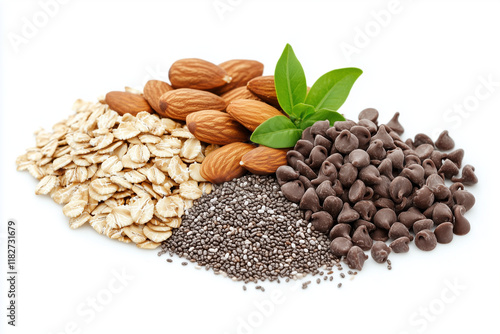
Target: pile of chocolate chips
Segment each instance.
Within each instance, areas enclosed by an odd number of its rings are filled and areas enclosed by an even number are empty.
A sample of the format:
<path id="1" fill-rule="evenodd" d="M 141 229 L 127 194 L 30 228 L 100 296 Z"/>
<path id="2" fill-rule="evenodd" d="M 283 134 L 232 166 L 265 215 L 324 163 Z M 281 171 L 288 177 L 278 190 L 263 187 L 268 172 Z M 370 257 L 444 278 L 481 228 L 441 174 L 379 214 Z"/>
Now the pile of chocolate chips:
<path id="1" fill-rule="evenodd" d="M 331 128 L 328 121 L 319 121 L 304 131 L 302 137 L 287 154 L 288 166 L 282 166 L 275 172 L 282 191 L 288 200 L 299 204 L 300 209 L 305 210 L 305 218 L 311 222 L 314 229 L 327 234 L 331 240 L 330 249 L 335 256 L 344 256 L 349 268 L 360 270 L 368 257 L 364 252 L 371 250 L 372 257 L 376 262 L 384 263 L 392 251 L 397 253 L 408 252 L 411 240 L 420 250 L 431 251 L 439 243 L 450 243 L 455 235 L 465 235 L 470 231 L 470 225 L 464 215 L 475 203 L 474 195 L 464 189 L 464 185 L 477 184 L 477 178 L 471 165 L 464 166 L 459 178 L 464 152 L 461 148 L 444 154 L 454 148 L 454 141 L 445 130 L 435 142 L 426 134 L 417 134 L 414 139 L 402 140 L 400 136 L 404 130 L 398 120 L 399 112 L 386 125 L 378 125 L 378 111 L 370 107 L 359 114 L 359 123 L 349 120 L 336 122 Z M 450 179 L 452 184 L 447 186 L 444 179 Z"/>

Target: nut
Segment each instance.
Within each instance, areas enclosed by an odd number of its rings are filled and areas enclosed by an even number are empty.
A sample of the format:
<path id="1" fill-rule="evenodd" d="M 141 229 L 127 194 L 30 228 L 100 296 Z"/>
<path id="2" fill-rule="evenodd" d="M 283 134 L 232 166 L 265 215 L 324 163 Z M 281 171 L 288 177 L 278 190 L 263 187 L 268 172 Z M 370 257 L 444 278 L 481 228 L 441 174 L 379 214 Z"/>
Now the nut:
<path id="1" fill-rule="evenodd" d="M 231 82 L 231 77 L 220 67 L 214 64 L 204 60 L 195 58 L 185 58 L 177 61 L 173 63 L 169 71 L 169 78 L 174 88 L 190 88 L 204 90 L 211 90 L 225 85 Z"/>
<path id="2" fill-rule="evenodd" d="M 159 104 L 161 96 L 165 93 L 174 89 L 167 83 L 163 81 L 157 80 L 149 80 L 144 87 L 144 96 L 147 101 L 154 110 L 161 115 L 165 116 L 161 110 Z"/>
<path id="3" fill-rule="evenodd" d="M 253 79 L 248 82 L 247 87 L 250 91 L 264 101 L 274 106 L 279 108 L 279 105 L 275 88 L 274 76 L 261 76 Z"/>
<path id="4" fill-rule="evenodd" d="M 242 87 L 235 88 L 221 95 L 222 99 L 223 98 L 227 105 L 231 102 L 235 100 L 243 99 L 247 99 L 260 101 L 260 98 L 259 98 L 251 92 L 250 92 L 246 86 Z"/>
<path id="5" fill-rule="evenodd" d="M 141 111 L 153 112 L 153 110 L 145 98 L 140 95 L 127 92 L 113 91 L 106 94 L 105 99 L 106 104 L 108 104 L 111 109 L 117 112 L 121 115 L 128 113 L 135 115 Z"/>
<path id="6" fill-rule="evenodd" d="M 179 120 L 186 120 L 186 117 L 191 113 L 202 110 L 224 110 L 226 103 L 222 98 L 212 93 L 200 90 L 187 88 L 178 89 L 167 92 L 160 97 L 160 103 L 159 103 L 162 114 L 168 117 Z"/>
<path id="7" fill-rule="evenodd" d="M 287 164 L 286 154 L 288 150 L 286 149 L 277 149 L 271 148 L 264 146 L 260 146 L 253 149 L 241 157 L 240 165 L 252 173 L 258 175 L 266 175 L 270 174 L 275 173 L 278 168 L 283 165 Z"/>
<path id="8" fill-rule="evenodd" d="M 235 142 L 224 146 L 216 150 L 206 157 L 202 164 L 201 171 L 201 175 L 204 179 L 217 184 L 228 181 L 243 176 L 247 170 L 240 165 L 241 158 L 255 147 L 253 145 L 239 142 Z"/>
<path id="9" fill-rule="evenodd" d="M 264 102 L 246 99 L 232 101 L 227 107 L 227 112 L 235 119 L 244 126 L 251 131 L 254 131 L 258 126 L 271 117 L 283 115 L 280 111 L 275 108 Z"/>
<path id="10" fill-rule="evenodd" d="M 223 112 L 212 110 L 203 110 L 189 115 L 186 120 L 186 122 L 189 130 L 198 140 L 212 144 L 223 145 L 229 144 L 235 142 L 242 142 L 247 141 L 249 137 L 249 133 L 245 127 L 244 127 L 228 114 Z"/>
<path id="11" fill-rule="evenodd" d="M 250 60 L 239 59 L 235 59 L 224 62 L 218 65 L 232 78 L 231 82 L 215 90 L 216 94 L 222 94 L 240 86 L 245 86 L 252 79 L 259 76 L 262 76 L 264 65 L 258 61 Z"/>

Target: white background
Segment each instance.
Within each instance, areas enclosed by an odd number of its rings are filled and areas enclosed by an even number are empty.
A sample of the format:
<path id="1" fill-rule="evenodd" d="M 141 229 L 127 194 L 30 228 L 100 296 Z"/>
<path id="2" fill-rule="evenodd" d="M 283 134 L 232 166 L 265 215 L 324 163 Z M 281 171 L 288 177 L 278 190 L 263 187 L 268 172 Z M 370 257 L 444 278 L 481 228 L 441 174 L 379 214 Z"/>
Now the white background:
<path id="1" fill-rule="evenodd" d="M 498 261 L 498 144 L 500 93 L 499 1 L 402 1 L 381 26 L 373 15 L 392 8 L 387 1 L 282 1 L 228 0 L 214 1 L 93 1 L 71 0 L 59 5 L 47 22 L 36 21 L 40 27 L 15 47 L 10 39 L 21 36 L 26 22 L 43 19 L 42 4 L 50 1 L 1 1 L 1 110 L 0 219 L 3 238 L 9 218 L 18 222 L 18 327 L 6 326 L 5 238 L 1 242 L 1 333 L 295 333 L 302 332 L 443 333 L 499 332 L 500 296 L 500 267 Z M 441 129 L 448 128 L 458 147 L 465 148 L 465 163 L 474 164 L 481 183 L 468 189 L 476 196 L 477 204 L 466 216 L 472 224 L 472 232 L 426 254 L 413 247 L 408 254 L 391 255 L 393 271 L 370 260 L 352 282 L 345 278 L 343 288 L 337 289 L 338 275 L 332 284 L 311 285 L 308 290 L 294 290 L 294 285 L 265 284 L 265 294 L 251 287 L 246 293 L 239 284 L 190 265 L 183 268 L 178 259 L 168 265 L 165 257 L 102 237 L 87 227 L 71 231 L 60 207 L 47 197 L 33 195 L 37 182 L 27 173 L 15 172 L 15 158 L 34 143 L 33 132 L 41 126 L 47 129 L 70 114 L 73 101 L 78 98 L 91 99 L 126 85 L 140 87 L 150 78 L 165 79 L 170 63 L 184 57 L 200 57 L 216 63 L 235 58 L 257 59 L 265 64 L 265 74 L 271 74 L 286 42 L 291 43 L 306 72 L 309 86 L 323 73 L 335 68 L 355 66 L 364 70 L 341 111 L 353 119 L 365 107 L 379 108 L 381 121 L 387 121 L 398 110 L 408 137 L 420 132 L 436 135 Z M 111 296 L 101 310 L 92 315 L 86 302 L 99 296 Z M 128 278 L 120 285 L 112 277 L 123 270 Z M 341 50 L 348 44 L 358 52 L 350 56 Z M 489 79 L 497 83 L 488 89 L 482 81 Z M 369 37 L 363 40 L 360 32 L 369 29 Z M 108 292 L 110 283 L 121 291 Z M 225 6 L 225 12 L 217 11 L 216 5 Z M 258 310 L 262 302 L 268 310 Z M 282 296 L 273 302 L 274 293 Z"/>

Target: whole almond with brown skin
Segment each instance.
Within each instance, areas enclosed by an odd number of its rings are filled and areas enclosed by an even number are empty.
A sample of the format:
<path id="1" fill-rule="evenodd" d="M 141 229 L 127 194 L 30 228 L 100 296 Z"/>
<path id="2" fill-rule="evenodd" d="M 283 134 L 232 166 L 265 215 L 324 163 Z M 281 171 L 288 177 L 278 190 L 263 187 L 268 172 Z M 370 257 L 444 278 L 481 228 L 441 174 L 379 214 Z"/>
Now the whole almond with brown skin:
<path id="1" fill-rule="evenodd" d="M 178 120 L 185 120 L 188 115 L 194 112 L 202 110 L 224 110 L 226 105 L 225 101 L 220 97 L 215 94 L 206 91 L 186 88 L 177 89 L 164 93 L 160 98 L 159 106 L 162 113 L 167 117 Z"/>
<path id="2" fill-rule="evenodd" d="M 252 173 L 258 175 L 268 175 L 276 172 L 279 167 L 287 164 L 286 154 L 289 149 L 277 149 L 264 146 L 260 146 L 255 148 L 247 153 L 241 158 L 240 165 Z"/>
<path id="3" fill-rule="evenodd" d="M 241 99 L 232 101 L 226 108 L 227 112 L 235 119 L 244 126 L 251 131 L 254 131 L 258 126 L 271 117 L 283 115 L 281 112 L 272 106 L 264 102 L 246 99 Z"/>
<path id="4" fill-rule="evenodd" d="M 141 95 L 136 94 L 128 92 L 116 91 L 112 91 L 107 93 L 105 97 L 105 101 L 108 106 L 113 110 L 117 112 L 122 115 L 129 113 L 135 116 L 138 113 L 142 111 L 153 112 L 153 110 L 145 98 Z"/>
<path id="5" fill-rule="evenodd" d="M 264 101 L 274 106 L 279 107 L 279 104 L 275 88 L 274 76 L 261 76 L 253 79 L 248 82 L 247 87 L 253 94 L 257 96 Z"/>
<path id="6" fill-rule="evenodd" d="M 190 132 L 199 140 L 211 144 L 224 145 L 235 142 L 243 142 L 248 140 L 250 135 L 249 131 L 227 113 L 214 110 L 204 110 L 189 114 L 186 119 L 186 123 Z"/>
<path id="7" fill-rule="evenodd" d="M 161 96 L 165 93 L 174 89 L 167 83 L 163 81 L 157 80 L 150 80 L 145 84 L 143 92 L 145 98 L 154 110 L 161 115 L 166 117 L 161 110 L 159 104 Z"/>
<path id="8" fill-rule="evenodd" d="M 221 96 L 224 100 L 226 102 L 226 106 L 231 102 L 234 100 L 243 99 L 247 99 L 260 101 L 260 98 L 259 98 L 248 90 L 246 86 L 241 87 L 235 88 L 221 95 Z"/>
<path id="9" fill-rule="evenodd" d="M 210 62 L 196 58 L 185 58 L 177 61 L 173 63 L 169 71 L 169 78 L 171 83 L 174 88 L 188 88 L 204 90 L 211 90 L 218 88 L 231 82 L 231 77 L 220 67 Z"/>
<path id="10" fill-rule="evenodd" d="M 262 75 L 264 69 L 264 65 L 258 61 L 250 60 L 239 59 L 235 59 L 224 62 L 218 65 L 232 78 L 231 82 L 221 87 L 216 89 L 214 92 L 220 95 L 233 89 L 241 86 L 245 86 L 250 80 L 254 78 Z"/>
<path id="11" fill-rule="evenodd" d="M 248 152 L 254 149 L 254 145 L 239 142 L 235 142 L 224 146 L 214 151 L 203 160 L 200 172 L 202 177 L 213 183 L 218 184 L 232 180 L 232 179 L 240 177 L 246 174 L 247 170 L 240 165 L 241 158 Z"/>

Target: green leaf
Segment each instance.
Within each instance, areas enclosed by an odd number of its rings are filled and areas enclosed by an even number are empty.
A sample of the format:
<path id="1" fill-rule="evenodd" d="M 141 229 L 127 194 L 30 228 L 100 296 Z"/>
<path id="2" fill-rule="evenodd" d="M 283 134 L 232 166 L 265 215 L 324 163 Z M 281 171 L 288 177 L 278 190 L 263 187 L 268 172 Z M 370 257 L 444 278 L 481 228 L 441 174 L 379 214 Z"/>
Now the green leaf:
<path id="1" fill-rule="evenodd" d="M 296 104 L 304 102 L 307 94 L 307 88 L 305 75 L 302 66 L 295 55 L 291 46 L 287 44 L 281 56 L 276 65 L 274 77 L 276 90 L 278 101 L 281 107 L 287 114 L 291 115 L 293 108 Z"/>
<path id="2" fill-rule="evenodd" d="M 293 147 L 297 141 L 297 140 L 301 138 L 302 130 L 297 128 L 291 120 L 285 116 L 274 116 L 257 127 L 254 131 L 250 139 L 254 142 L 263 145 L 274 148 L 284 148 Z"/>
<path id="3" fill-rule="evenodd" d="M 320 121 L 327 120 L 330 122 L 330 126 L 333 126 L 336 121 L 345 121 L 345 119 L 342 115 L 335 111 L 327 109 L 321 109 L 305 118 L 300 124 L 300 128 L 304 130 L 305 129 L 310 126 L 312 126 L 315 122 Z"/>
<path id="4" fill-rule="evenodd" d="M 315 110 L 314 106 L 308 105 L 304 103 L 298 103 L 293 107 L 292 111 L 292 115 L 299 121 L 304 119 L 315 112 Z"/>
<path id="5" fill-rule="evenodd" d="M 355 68 L 344 68 L 331 71 L 325 74 L 318 79 L 311 88 L 304 103 L 312 105 L 318 110 L 323 109 L 329 109 L 334 111 L 338 110 L 345 101 L 356 79 L 362 74 L 362 70 Z"/>

